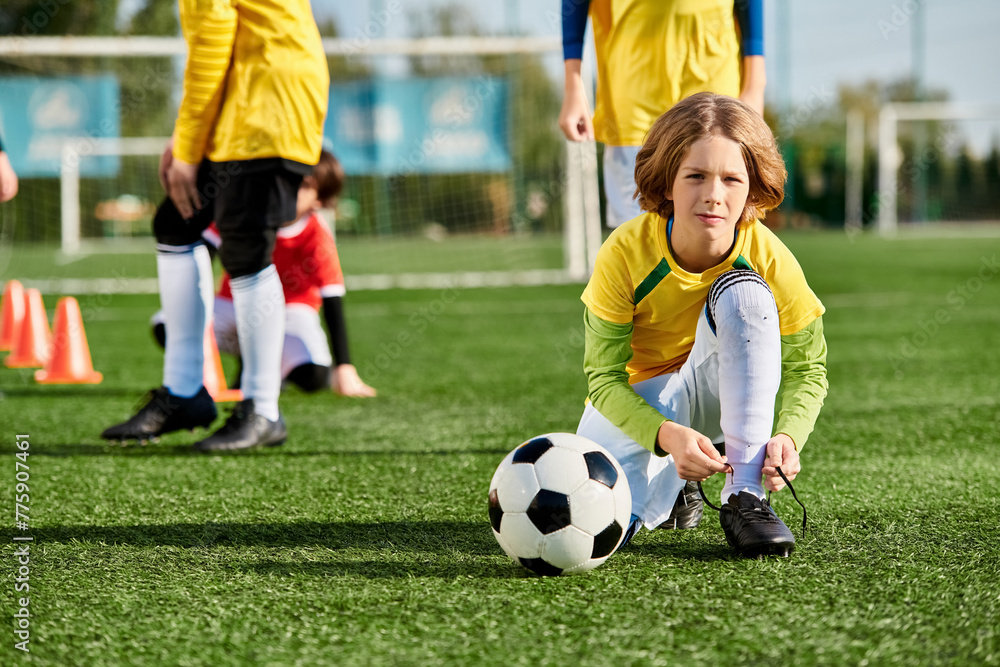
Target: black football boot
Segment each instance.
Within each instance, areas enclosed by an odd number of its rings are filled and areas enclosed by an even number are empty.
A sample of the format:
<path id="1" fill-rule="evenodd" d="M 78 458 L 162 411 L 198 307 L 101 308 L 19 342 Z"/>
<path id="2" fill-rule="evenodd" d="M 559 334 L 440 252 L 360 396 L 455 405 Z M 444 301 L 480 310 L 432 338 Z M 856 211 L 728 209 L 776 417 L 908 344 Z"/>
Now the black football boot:
<path id="1" fill-rule="evenodd" d="M 203 385 L 197 394 L 189 398 L 185 398 L 173 395 L 164 387 L 160 387 L 150 392 L 144 405 L 129 420 L 105 429 L 100 436 L 105 439 L 122 441 L 137 440 L 144 444 L 166 433 L 185 429 L 192 430 L 197 427 L 208 428 L 217 416 L 216 405 Z"/>

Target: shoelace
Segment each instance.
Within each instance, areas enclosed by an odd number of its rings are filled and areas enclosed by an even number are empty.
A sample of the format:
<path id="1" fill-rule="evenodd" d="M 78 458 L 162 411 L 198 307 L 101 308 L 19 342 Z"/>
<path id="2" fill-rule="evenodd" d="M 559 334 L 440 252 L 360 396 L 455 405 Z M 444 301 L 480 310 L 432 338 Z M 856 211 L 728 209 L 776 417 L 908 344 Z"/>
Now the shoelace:
<path id="1" fill-rule="evenodd" d="M 785 475 L 779 466 L 776 466 L 776 470 L 790 491 L 794 500 L 799 504 L 803 511 L 802 530 L 802 537 L 805 538 L 807 523 L 807 512 L 805 506 L 798 498 L 793 486 L 790 481 Z M 698 490 L 705 504 L 717 512 L 721 512 L 721 509 L 710 502 L 703 490 L 701 482 L 697 482 Z M 771 491 L 768 491 L 766 503 L 770 506 Z M 748 517 L 752 522 L 763 517 L 755 517 L 751 518 L 748 514 Z"/>

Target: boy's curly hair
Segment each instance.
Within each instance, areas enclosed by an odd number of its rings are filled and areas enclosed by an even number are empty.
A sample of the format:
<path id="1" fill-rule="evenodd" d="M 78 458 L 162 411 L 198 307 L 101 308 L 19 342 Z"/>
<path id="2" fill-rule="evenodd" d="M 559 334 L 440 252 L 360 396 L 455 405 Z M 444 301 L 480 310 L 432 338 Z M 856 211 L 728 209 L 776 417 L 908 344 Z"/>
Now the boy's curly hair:
<path id="1" fill-rule="evenodd" d="M 746 223 L 763 218 L 766 212 L 777 207 L 782 201 L 787 173 L 773 134 L 761 116 L 746 104 L 732 97 L 711 93 L 698 93 L 682 100 L 658 118 L 648 132 L 644 143 L 637 154 L 635 171 L 636 195 L 641 209 L 669 218 L 674 212 L 673 201 L 667 199 L 682 161 L 693 143 L 708 136 L 722 136 L 740 144 L 749 179 L 749 194 L 740 222 Z"/>

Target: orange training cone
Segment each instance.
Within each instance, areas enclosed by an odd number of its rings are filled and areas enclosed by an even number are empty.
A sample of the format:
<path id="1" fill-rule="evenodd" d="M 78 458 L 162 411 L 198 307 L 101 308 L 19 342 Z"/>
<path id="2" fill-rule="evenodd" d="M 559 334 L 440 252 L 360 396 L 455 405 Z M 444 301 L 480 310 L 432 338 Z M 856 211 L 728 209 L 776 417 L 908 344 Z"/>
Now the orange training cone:
<path id="1" fill-rule="evenodd" d="M 0 351 L 8 351 L 12 350 L 18 338 L 21 324 L 24 318 L 25 303 L 23 286 L 19 281 L 15 280 L 6 281 L 0 307 Z"/>
<path id="2" fill-rule="evenodd" d="M 44 366 L 49 357 L 50 334 L 47 317 L 42 298 L 38 289 L 31 288 L 24 290 L 25 312 L 19 334 L 11 353 L 5 360 L 5 366 L 12 368 L 27 368 Z"/>
<path id="3" fill-rule="evenodd" d="M 236 402 L 242 400 L 242 392 L 238 389 L 228 389 L 223 370 L 222 364 L 215 337 L 213 327 L 210 323 L 206 330 L 204 342 L 204 359 L 203 384 L 215 402 Z"/>
<path id="4" fill-rule="evenodd" d="M 101 382 L 103 378 L 102 374 L 93 370 L 92 362 L 78 302 L 74 297 L 63 297 L 58 301 L 53 328 L 53 335 L 50 358 L 44 369 L 35 372 L 35 381 L 44 384 L 96 384 Z"/>

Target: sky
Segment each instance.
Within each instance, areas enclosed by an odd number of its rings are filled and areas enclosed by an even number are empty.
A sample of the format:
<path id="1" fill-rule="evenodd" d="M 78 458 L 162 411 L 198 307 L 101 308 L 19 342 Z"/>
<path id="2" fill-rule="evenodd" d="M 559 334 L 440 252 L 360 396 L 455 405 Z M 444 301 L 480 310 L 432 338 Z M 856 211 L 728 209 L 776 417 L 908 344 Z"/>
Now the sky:
<path id="1" fill-rule="evenodd" d="M 1000 104 L 1000 0 L 765 0 L 765 50 L 768 74 L 767 101 L 771 104 L 787 103 L 800 108 L 814 103 L 818 98 L 836 93 L 839 83 L 857 84 L 869 79 L 888 81 L 907 77 L 913 70 L 913 36 L 917 12 L 925 13 L 925 87 L 946 90 L 953 101 Z M 318 21 L 330 17 L 337 22 L 342 36 L 350 37 L 381 14 L 385 28 L 381 33 L 390 38 L 407 37 L 412 27 L 409 17 L 431 6 L 457 4 L 468 8 L 477 19 L 482 33 L 500 34 L 509 28 L 522 35 L 560 35 L 559 0 L 311 0 Z M 789 49 L 789 81 L 785 83 L 778 66 L 781 46 Z M 779 33 L 778 11 L 787 11 L 787 39 Z M 991 134 L 1000 122 L 992 122 Z"/>

